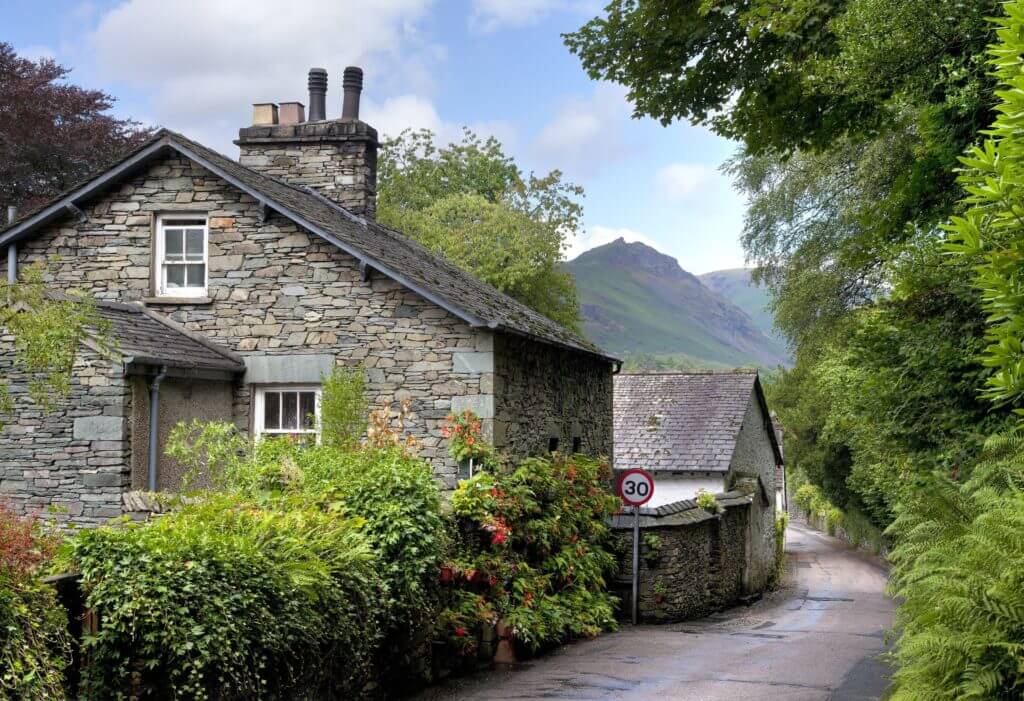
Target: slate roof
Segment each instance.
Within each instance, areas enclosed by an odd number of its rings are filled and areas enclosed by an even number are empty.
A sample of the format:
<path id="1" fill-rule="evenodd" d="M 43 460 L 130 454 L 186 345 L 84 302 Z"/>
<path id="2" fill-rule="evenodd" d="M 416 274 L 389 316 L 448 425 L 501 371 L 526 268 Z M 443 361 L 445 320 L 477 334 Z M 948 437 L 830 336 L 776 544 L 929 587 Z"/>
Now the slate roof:
<path id="1" fill-rule="evenodd" d="M 726 473 L 729 469 L 743 419 L 751 400 L 764 401 L 757 374 L 753 372 L 725 373 L 625 374 L 616 376 L 614 390 L 614 460 L 616 469 L 640 468 L 653 471 Z M 777 460 L 781 460 L 773 431 L 768 430 Z"/>
<path id="2" fill-rule="evenodd" d="M 126 363 L 132 362 L 149 365 L 165 365 L 169 367 L 185 369 L 243 371 L 245 367 L 241 357 L 231 351 L 195 334 L 186 331 L 165 317 L 138 305 L 109 302 L 97 302 L 97 313 L 110 324 L 109 335 L 115 343 L 114 349 Z"/>
<path id="3" fill-rule="evenodd" d="M 640 527 L 658 527 L 695 524 L 715 518 L 715 514 L 697 505 L 694 499 L 685 499 L 653 507 L 639 507 Z M 752 503 L 752 496 L 743 492 L 734 490 L 715 494 L 717 503 L 724 508 Z M 635 517 L 630 510 L 624 510 L 620 513 L 612 516 L 608 523 L 615 529 L 632 529 Z"/>
<path id="4" fill-rule="evenodd" d="M 0 229 L 0 245 L 23 238 L 42 225 L 67 214 L 68 208 L 84 200 L 107 181 L 116 182 L 121 176 L 172 149 L 208 168 L 265 205 L 338 246 L 365 263 L 451 312 L 473 326 L 520 335 L 550 344 L 600 356 L 611 362 L 616 360 L 575 332 L 560 325 L 467 273 L 397 231 L 352 213 L 311 189 L 295 185 L 258 172 L 177 133 L 162 129 L 135 151 L 46 204 L 22 216 L 6 229 Z"/>

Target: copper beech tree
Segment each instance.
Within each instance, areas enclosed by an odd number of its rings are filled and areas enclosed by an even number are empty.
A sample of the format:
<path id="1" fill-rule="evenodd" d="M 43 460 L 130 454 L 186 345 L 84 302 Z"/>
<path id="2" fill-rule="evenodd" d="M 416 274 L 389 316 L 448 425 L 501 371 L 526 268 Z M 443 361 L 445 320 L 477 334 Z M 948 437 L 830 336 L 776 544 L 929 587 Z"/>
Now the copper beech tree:
<path id="1" fill-rule="evenodd" d="M 38 205 L 115 159 L 150 136 L 152 131 L 129 119 L 120 119 L 109 113 L 115 100 L 105 92 L 73 85 L 65 80 L 72 70 L 48 58 L 32 60 L 18 56 L 10 44 L 0 42 L 0 204 L 17 206 L 23 211 Z"/>

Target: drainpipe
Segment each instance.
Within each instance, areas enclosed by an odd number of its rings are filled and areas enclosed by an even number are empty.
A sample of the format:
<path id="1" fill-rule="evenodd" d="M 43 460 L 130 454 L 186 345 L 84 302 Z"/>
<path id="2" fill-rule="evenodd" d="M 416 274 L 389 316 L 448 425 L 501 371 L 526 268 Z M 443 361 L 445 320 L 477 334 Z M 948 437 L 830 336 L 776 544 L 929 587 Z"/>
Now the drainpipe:
<path id="1" fill-rule="evenodd" d="M 148 465 L 148 491 L 157 492 L 157 469 L 158 435 L 159 388 L 162 381 L 166 376 L 167 367 L 163 366 L 150 385 L 150 419 Z"/>
<path id="2" fill-rule="evenodd" d="M 17 282 L 17 244 L 14 241 L 7 246 L 7 271 L 8 283 L 12 285 Z M 13 206 L 8 206 L 7 211 L 7 220 L 8 224 L 12 224 L 17 216 L 17 208 Z"/>

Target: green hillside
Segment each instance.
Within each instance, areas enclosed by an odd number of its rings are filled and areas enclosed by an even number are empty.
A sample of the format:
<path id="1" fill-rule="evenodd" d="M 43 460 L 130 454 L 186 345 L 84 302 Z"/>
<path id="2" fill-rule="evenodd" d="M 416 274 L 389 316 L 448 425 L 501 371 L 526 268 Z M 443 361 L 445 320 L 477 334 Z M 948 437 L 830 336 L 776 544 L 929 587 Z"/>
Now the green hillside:
<path id="1" fill-rule="evenodd" d="M 759 330 L 766 335 L 775 338 L 781 338 L 774 325 L 774 320 L 769 308 L 770 295 L 767 288 L 754 284 L 751 278 L 751 270 L 746 268 L 738 268 L 710 272 L 697 276 L 703 284 L 721 297 L 731 302 L 746 312 L 751 318 Z"/>
<path id="2" fill-rule="evenodd" d="M 743 310 L 713 292 L 696 277 L 682 269 L 676 260 L 640 243 L 628 243 L 620 239 L 609 244 L 588 251 L 566 265 L 569 271 L 576 277 L 587 336 L 606 349 L 619 355 L 644 354 L 659 356 L 684 356 L 716 366 L 755 365 L 773 367 L 789 360 L 783 346 L 776 340 L 766 337 Z"/>

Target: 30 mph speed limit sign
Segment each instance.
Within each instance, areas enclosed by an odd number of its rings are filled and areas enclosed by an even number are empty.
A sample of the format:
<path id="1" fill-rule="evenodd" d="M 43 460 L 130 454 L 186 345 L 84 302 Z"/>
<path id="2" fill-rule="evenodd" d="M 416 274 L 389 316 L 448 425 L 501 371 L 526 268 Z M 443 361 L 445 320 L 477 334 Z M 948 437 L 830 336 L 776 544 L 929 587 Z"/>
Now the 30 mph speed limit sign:
<path id="1" fill-rule="evenodd" d="M 654 490 L 654 481 L 651 474 L 641 469 L 630 469 L 620 474 L 618 492 L 623 501 L 630 506 L 641 506 L 652 498 Z"/>

